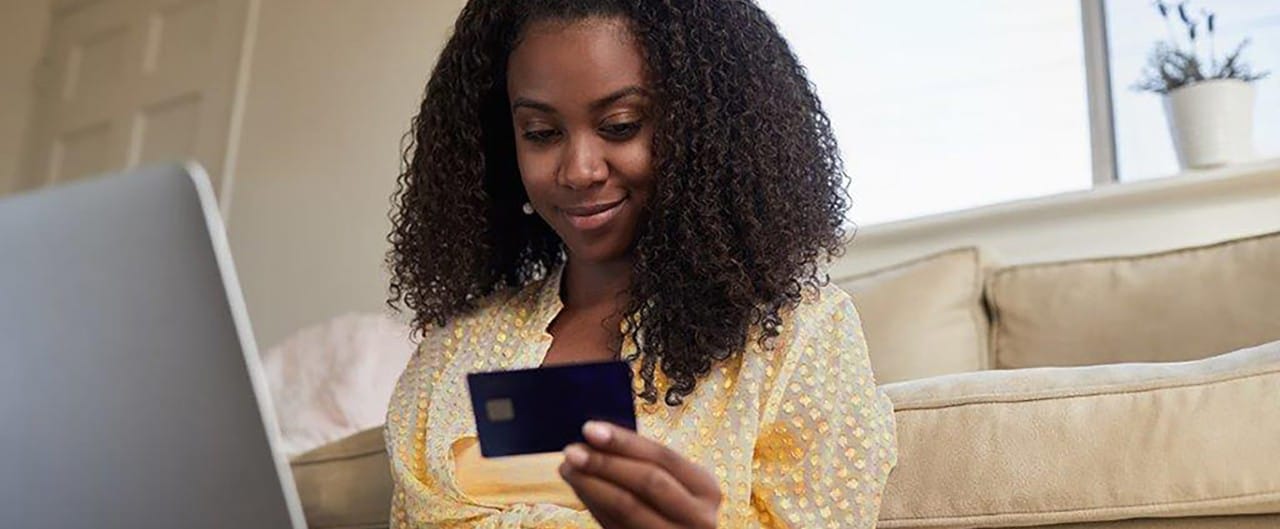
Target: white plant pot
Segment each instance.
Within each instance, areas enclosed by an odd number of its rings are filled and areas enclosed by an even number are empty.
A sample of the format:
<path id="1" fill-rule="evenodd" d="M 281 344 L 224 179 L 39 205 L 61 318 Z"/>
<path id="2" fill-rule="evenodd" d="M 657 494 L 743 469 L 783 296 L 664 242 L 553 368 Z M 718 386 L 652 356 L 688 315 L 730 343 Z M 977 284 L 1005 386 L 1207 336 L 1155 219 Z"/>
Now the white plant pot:
<path id="1" fill-rule="evenodd" d="M 1184 169 L 1199 169 L 1216 167 L 1250 160 L 1254 155 L 1252 139 L 1253 125 L 1254 87 L 1249 83 L 1234 79 L 1219 79 L 1200 82 L 1178 88 L 1164 96 L 1164 106 L 1171 134 L 1180 165 Z"/>

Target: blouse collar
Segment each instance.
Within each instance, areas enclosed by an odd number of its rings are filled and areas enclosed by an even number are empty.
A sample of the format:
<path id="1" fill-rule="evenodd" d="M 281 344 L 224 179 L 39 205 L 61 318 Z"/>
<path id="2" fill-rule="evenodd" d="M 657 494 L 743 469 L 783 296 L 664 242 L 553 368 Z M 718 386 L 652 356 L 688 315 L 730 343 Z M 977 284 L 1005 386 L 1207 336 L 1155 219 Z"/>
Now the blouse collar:
<path id="1" fill-rule="evenodd" d="M 524 358 L 524 367 L 539 367 L 543 360 L 553 338 L 547 330 L 552 322 L 564 307 L 561 295 L 563 277 L 567 263 L 562 261 L 549 269 L 544 279 L 530 285 L 529 297 L 522 297 L 527 304 L 522 304 L 521 312 L 530 310 L 529 318 L 526 322 L 528 337 L 540 341 L 539 346 L 528 349 L 530 356 Z M 620 329 L 623 333 L 620 356 L 625 359 L 634 357 L 638 350 L 637 340 L 642 345 L 644 340 L 642 331 L 634 341 L 628 333 L 629 325 L 624 319 Z M 670 384 L 660 369 L 655 372 L 655 386 L 661 396 Z M 632 375 L 632 382 L 634 394 L 639 394 L 643 388 L 643 381 L 638 375 Z M 650 412 L 662 406 L 643 402 L 639 409 Z M 636 371 L 640 365 L 636 362 L 632 362 L 632 369 Z"/>
<path id="2" fill-rule="evenodd" d="M 535 289 L 533 302 L 534 306 L 531 323 L 535 325 L 534 331 L 550 336 L 547 330 L 551 323 L 564 307 L 560 294 L 561 290 L 561 283 L 565 265 L 563 261 L 550 268 L 545 277 Z"/>
<path id="3" fill-rule="evenodd" d="M 528 322 L 531 336 L 540 337 L 549 341 L 552 337 L 547 331 L 551 323 L 564 308 L 561 296 L 563 277 L 567 264 L 564 260 L 549 269 L 546 275 L 541 281 L 534 284 L 531 293 L 531 298 L 526 298 L 532 307 Z M 628 322 L 624 320 L 621 324 L 621 330 L 624 334 L 623 339 L 621 357 L 626 358 L 635 353 L 637 349 L 636 345 L 627 334 L 629 327 Z M 639 340 L 643 342 L 642 335 Z"/>

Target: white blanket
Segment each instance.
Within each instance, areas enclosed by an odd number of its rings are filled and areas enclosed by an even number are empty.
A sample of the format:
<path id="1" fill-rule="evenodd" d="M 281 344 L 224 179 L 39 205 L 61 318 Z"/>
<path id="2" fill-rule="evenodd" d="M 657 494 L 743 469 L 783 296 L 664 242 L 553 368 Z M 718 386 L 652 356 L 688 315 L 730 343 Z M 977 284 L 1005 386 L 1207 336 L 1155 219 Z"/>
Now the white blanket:
<path id="1" fill-rule="evenodd" d="M 383 424 L 393 387 L 414 349 L 408 326 L 387 316 L 376 314 L 348 314 L 301 330 L 261 354 L 283 437 L 283 449 L 290 457 L 365 429 Z"/>

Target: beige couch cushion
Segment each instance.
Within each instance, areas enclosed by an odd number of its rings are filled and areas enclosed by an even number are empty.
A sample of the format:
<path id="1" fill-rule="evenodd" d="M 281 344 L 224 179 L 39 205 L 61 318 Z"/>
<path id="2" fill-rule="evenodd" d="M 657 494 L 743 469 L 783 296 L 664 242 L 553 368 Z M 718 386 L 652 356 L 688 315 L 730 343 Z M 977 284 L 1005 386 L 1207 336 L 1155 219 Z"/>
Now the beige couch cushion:
<path id="1" fill-rule="evenodd" d="M 1280 339 L 1280 232 L 1205 246 L 1147 255 L 1016 266 L 995 271 L 989 281 L 987 295 L 993 318 L 991 340 L 996 367 L 1005 368 L 1191 360 Z"/>
<path id="2" fill-rule="evenodd" d="M 1275 454 L 1280 453 L 1280 408 L 1274 404 L 1280 391 L 1280 342 L 1196 362 L 991 371 L 885 385 L 895 405 L 900 461 L 891 474 L 881 509 L 880 527 L 1010 527 L 1073 523 L 1072 529 L 1172 529 L 1280 527 L 1280 474 Z M 293 461 L 293 470 L 309 525 L 313 528 L 386 528 L 392 486 L 381 429 L 372 429 L 301 455 Z M 1167 518 L 1108 522 L 1143 517 Z"/>
<path id="3" fill-rule="evenodd" d="M 331 528 L 354 529 L 384 528 L 388 526 L 392 488 L 392 484 L 382 427 L 361 432 L 297 456 L 290 463 L 308 525 L 311 529 Z"/>
<path id="4" fill-rule="evenodd" d="M 1226 516 L 1200 516 L 1180 518 L 1152 518 L 1086 523 L 1059 524 L 1038 526 L 1029 526 L 1038 529 L 1275 529 L 1280 526 L 1280 514 L 1265 514 L 1263 515 Z"/>
<path id="5" fill-rule="evenodd" d="M 884 387 L 893 401 L 898 429 L 899 463 L 890 476 L 882 506 L 879 528 L 1009 526 L 1090 522 L 1136 518 L 1240 515 L 1280 512 L 1280 342 L 1193 362 L 987 371 L 890 384 Z"/>
<path id="6" fill-rule="evenodd" d="M 983 277 L 979 251 L 974 248 L 962 248 L 937 254 L 868 273 L 835 281 L 851 295 L 861 316 L 871 362 L 877 381 L 884 383 L 952 373 L 977 371 L 988 367 L 987 345 L 988 323 L 981 301 Z"/>

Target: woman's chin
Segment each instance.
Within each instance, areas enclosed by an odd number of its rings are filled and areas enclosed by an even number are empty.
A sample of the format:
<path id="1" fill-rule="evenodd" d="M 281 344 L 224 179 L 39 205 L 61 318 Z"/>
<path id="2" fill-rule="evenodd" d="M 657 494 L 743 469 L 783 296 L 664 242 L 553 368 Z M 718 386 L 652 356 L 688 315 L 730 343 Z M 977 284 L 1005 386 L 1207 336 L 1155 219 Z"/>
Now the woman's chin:
<path id="1" fill-rule="evenodd" d="M 610 240 L 601 240 L 591 242 L 566 245 L 569 255 L 576 260 L 586 263 L 610 263 L 629 257 L 629 245 L 623 244 Z"/>

